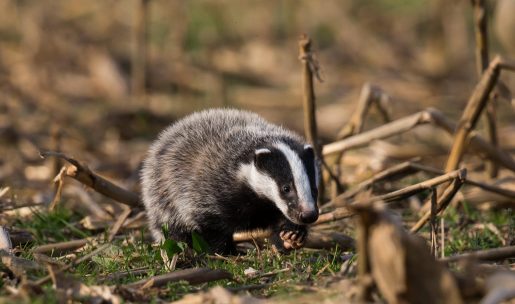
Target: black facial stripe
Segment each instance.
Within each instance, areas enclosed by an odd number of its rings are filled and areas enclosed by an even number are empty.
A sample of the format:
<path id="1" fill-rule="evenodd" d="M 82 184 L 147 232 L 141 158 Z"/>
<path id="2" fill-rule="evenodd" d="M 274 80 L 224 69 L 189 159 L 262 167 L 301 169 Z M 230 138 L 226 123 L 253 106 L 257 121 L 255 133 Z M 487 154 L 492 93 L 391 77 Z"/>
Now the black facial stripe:
<path id="1" fill-rule="evenodd" d="M 257 158 L 256 166 L 260 171 L 273 178 L 277 184 L 279 188 L 279 193 L 281 197 L 285 202 L 289 203 L 297 201 L 297 191 L 294 182 L 294 178 L 292 174 L 292 170 L 284 154 L 277 149 L 271 148 L 272 153 Z M 290 187 L 290 191 L 288 193 L 284 193 L 281 190 L 284 185 L 288 185 Z"/>
<path id="2" fill-rule="evenodd" d="M 262 158 L 262 161 L 258 161 L 257 166 L 259 170 L 274 178 L 278 182 L 278 186 L 293 180 L 292 171 L 286 158 L 280 151 L 275 149 L 271 149 L 272 153 Z"/>
<path id="3" fill-rule="evenodd" d="M 312 148 L 307 148 L 309 149 L 305 149 L 301 155 L 301 160 L 309 177 L 309 180 L 312 193 L 313 197 L 316 199 L 318 193 L 317 192 L 316 180 L 315 161 L 314 152 Z"/>

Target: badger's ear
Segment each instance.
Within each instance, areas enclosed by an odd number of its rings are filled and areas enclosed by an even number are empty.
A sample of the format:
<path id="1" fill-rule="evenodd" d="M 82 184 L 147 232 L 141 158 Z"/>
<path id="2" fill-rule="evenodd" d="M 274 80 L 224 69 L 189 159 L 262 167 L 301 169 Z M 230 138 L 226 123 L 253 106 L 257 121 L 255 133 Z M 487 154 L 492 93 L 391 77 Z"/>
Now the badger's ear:
<path id="1" fill-rule="evenodd" d="M 314 157 L 314 149 L 312 145 L 308 144 L 304 145 L 304 151 L 305 155 L 308 155 L 310 157 Z"/>
<path id="2" fill-rule="evenodd" d="M 270 150 L 266 148 L 260 148 L 255 150 L 254 155 L 255 163 L 258 164 L 262 162 L 262 161 L 266 159 L 272 154 L 271 150 Z"/>

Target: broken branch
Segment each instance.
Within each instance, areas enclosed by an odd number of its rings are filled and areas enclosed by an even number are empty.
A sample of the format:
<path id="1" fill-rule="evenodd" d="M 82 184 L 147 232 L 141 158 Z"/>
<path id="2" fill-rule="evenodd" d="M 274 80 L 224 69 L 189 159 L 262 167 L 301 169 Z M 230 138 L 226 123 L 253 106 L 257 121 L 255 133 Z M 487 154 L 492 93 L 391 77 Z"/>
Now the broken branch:
<path id="1" fill-rule="evenodd" d="M 40 153 L 42 157 L 53 156 L 63 159 L 73 165 L 67 168 L 66 172 L 66 176 L 69 176 L 90 187 L 100 193 L 121 203 L 134 207 L 141 207 L 141 204 L 138 195 L 130 191 L 124 189 L 116 185 L 104 178 L 91 171 L 87 166 L 74 159 L 69 157 L 62 153 L 47 151 Z"/>
<path id="2" fill-rule="evenodd" d="M 492 249 L 482 250 L 460 254 L 443 258 L 439 261 L 448 262 L 455 262 L 459 260 L 472 258 L 477 260 L 490 261 L 497 261 L 515 257 L 515 246 L 509 246 L 505 247 L 497 248 Z"/>
<path id="3" fill-rule="evenodd" d="M 142 286 L 148 287 L 159 287 L 171 282 L 183 281 L 187 281 L 191 284 L 197 284 L 219 280 L 226 279 L 232 279 L 232 274 L 228 272 L 223 270 L 204 268 L 194 268 L 190 269 L 178 270 L 172 272 L 161 275 L 156 276 L 138 281 L 127 285 L 127 287 L 138 288 Z"/>
<path id="4" fill-rule="evenodd" d="M 446 188 L 444 192 L 439 198 L 437 204 L 436 214 L 443 212 L 447 207 L 452 199 L 463 184 L 465 180 L 465 176 L 460 176 L 455 179 L 453 183 Z M 431 211 L 427 211 L 422 218 L 409 230 L 414 233 L 418 231 L 430 220 L 431 216 Z"/>

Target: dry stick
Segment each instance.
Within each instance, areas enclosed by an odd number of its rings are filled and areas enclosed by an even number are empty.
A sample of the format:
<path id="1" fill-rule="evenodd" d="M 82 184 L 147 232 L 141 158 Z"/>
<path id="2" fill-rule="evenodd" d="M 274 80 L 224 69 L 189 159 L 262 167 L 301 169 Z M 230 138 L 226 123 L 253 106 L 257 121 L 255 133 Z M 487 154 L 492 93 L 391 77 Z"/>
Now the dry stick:
<path id="1" fill-rule="evenodd" d="M 464 180 L 466 175 L 466 168 L 453 171 L 437 177 L 415 184 L 396 191 L 381 195 L 372 197 L 366 200 L 365 203 L 380 201 L 390 202 L 400 200 L 411 196 L 419 192 L 430 189 L 438 185 L 457 179 Z M 353 203 L 347 203 L 348 207 L 344 207 L 336 208 L 334 211 L 320 215 L 319 218 L 315 224 L 320 224 L 353 216 L 355 213 L 352 209 Z M 340 200 L 343 195 L 341 195 L 335 201 L 329 202 L 335 205 L 341 204 Z M 347 201 L 341 200 L 345 203 Z"/>
<path id="2" fill-rule="evenodd" d="M 437 192 L 436 187 L 432 187 L 431 190 L 431 209 L 430 213 L 431 233 L 431 252 L 435 257 L 436 258 L 437 257 L 436 238 L 437 240 L 436 225 L 437 201 Z"/>
<path id="3" fill-rule="evenodd" d="M 359 291 L 358 296 L 361 301 L 368 302 L 371 300 L 371 290 L 372 286 L 369 282 L 371 275 L 371 269 L 369 259 L 368 244 L 369 234 L 369 230 L 371 223 L 371 213 L 367 212 L 360 212 L 357 222 L 357 233 L 358 273 L 358 278 L 360 283 L 360 287 Z"/>
<path id="4" fill-rule="evenodd" d="M 487 158 L 495 161 L 504 167 L 510 170 L 515 172 L 515 162 L 511 155 L 505 152 L 497 147 L 492 146 L 488 141 L 478 135 L 475 131 L 471 131 L 468 138 L 470 146 L 473 150 L 485 155 Z M 447 118 L 439 111 L 435 109 L 428 109 L 434 124 L 440 127 L 450 134 L 454 134 L 456 129 L 456 125 L 452 121 Z"/>
<path id="5" fill-rule="evenodd" d="M 380 172 L 369 179 L 359 184 L 356 188 L 341 195 L 338 200 L 333 200 L 324 206 L 339 206 L 347 203 L 349 199 L 355 196 L 359 192 L 370 187 L 373 184 L 385 179 L 394 179 L 419 171 L 425 172 L 438 175 L 442 175 L 446 173 L 442 170 L 426 166 L 410 161 L 399 164 Z M 498 187 L 496 186 L 487 184 L 470 179 L 466 179 L 464 182 L 469 185 L 477 187 L 481 189 L 511 198 L 515 200 L 515 191 Z M 345 212 L 344 210 L 344 215 L 352 215 L 351 211 Z M 326 216 L 330 214 L 323 214 L 320 216 Z"/>
<path id="6" fill-rule="evenodd" d="M 419 170 L 413 167 L 414 161 L 406 161 L 393 166 L 374 175 L 370 178 L 360 183 L 351 190 L 345 192 L 342 196 L 343 199 L 347 200 L 353 197 L 362 191 L 368 188 L 372 185 L 381 181 L 387 179 L 391 181 L 398 179 L 410 174 L 414 173 Z M 329 202 L 324 207 L 330 206 Z"/>
<path id="7" fill-rule="evenodd" d="M 453 183 L 447 187 L 443 193 L 438 199 L 437 208 L 436 213 L 442 213 L 447 207 L 457 192 L 463 184 L 466 178 L 465 174 L 455 178 Z M 431 216 L 431 211 L 427 211 L 419 220 L 410 230 L 413 233 L 417 232 L 430 220 Z"/>
<path id="8" fill-rule="evenodd" d="M 467 178 L 464 182 L 469 185 L 477 187 L 487 191 L 511 198 L 515 200 L 515 191 L 498 187 L 498 186 L 488 184 L 471 179 Z M 444 174 L 444 171 L 442 170 L 426 166 L 416 163 L 410 165 L 415 169 L 421 171 L 439 175 Z"/>
<path id="9" fill-rule="evenodd" d="M 439 260 L 445 262 L 454 262 L 459 260 L 472 258 L 474 259 L 486 261 L 497 261 L 506 259 L 511 258 L 515 258 L 515 246 L 506 246 L 508 247 L 503 247 L 478 251 L 465 253 L 457 255 L 446 257 Z"/>
<path id="10" fill-rule="evenodd" d="M 83 247 L 87 244 L 93 240 L 91 239 L 78 239 L 80 240 L 75 240 L 63 242 L 48 244 L 38 246 L 32 249 L 33 254 L 34 253 L 43 253 L 52 252 L 57 255 L 61 254 L 61 253 L 79 249 L 79 248 Z"/>
<path id="11" fill-rule="evenodd" d="M 51 127 L 50 130 L 50 138 L 51 136 L 50 145 L 50 149 L 57 151 L 61 150 L 62 133 L 57 123 L 54 122 Z M 57 158 L 53 160 L 52 165 L 52 170 L 53 176 L 57 176 L 60 172 L 62 169 L 62 161 Z"/>
<path id="12" fill-rule="evenodd" d="M 346 139 L 329 144 L 324 146 L 323 151 L 324 156 L 331 154 L 338 153 L 339 151 L 353 149 L 368 145 L 372 141 L 378 139 L 382 139 L 396 135 L 410 130 L 419 125 L 430 123 L 437 127 L 441 128 L 452 135 L 456 128 L 455 124 L 447 118 L 438 109 L 429 108 L 425 110 L 389 123 L 382 126 L 351 137 Z M 494 160 L 504 167 L 515 172 L 515 162 L 511 156 L 507 153 L 498 148 L 494 147 L 487 141 L 474 132 L 470 132 L 469 139 L 471 148 L 483 154 L 488 158 Z M 515 70 L 515 63 L 513 67 Z"/>
<path id="13" fill-rule="evenodd" d="M 311 40 L 307 35 L 303 34 L 299 40 L 299 59 L 301 60 L 303 67 L 303 98 L 304 120 L 305 135 L 307 139 L 314 147 L 316 157 L 324 163 L 321 153 L 321 146 L 319 142 L 317 130 L 315 96 L 313 80 L 314 76 L 320 79 L 318 75 L 318 64 L 313 57 L 311 49 Z M 321 179 L 318 189 L 318 200 L 320 206 L 324 201 L 324 194 L 325 188 L 323 179 Z M 327 165 L 325 169 L 329 169 Z"/>
<path id="14" fill-rule="evenodd" d="M 338 246 L 340 250 L 346 251 L 355 248 L 355 243 L 354 239 L 346 235 L 340 233 L 332 232 L 327 233 L 317 232 L 310 232 L 306 241 L 305 248 L 318 249 L 329 249 L 334 248 Z"/>
<path id="15" fill-rule="evenodd" d="M 118 217 L 117 221 L 113 224 L 109 231 L 107 242 L 111 242 L 115 236 L 119 231 L 131 213 L 132 211 L 130 208 L 126 207 L 122 214 Z"/>
<path id="16" fill-rule="evenodd" d="M 316 225 L 329 222 L 338 220 L 351 217 L 355 215 L 354 211 L 347 207 L 339 207 L 332 211 L 327 213 L 321 214 L 318 219 L 313 225 Z"/>
<path id="17" fill-rule="evenodd" d="M 217 280 L 228 279 L 232 279 L 232 274 L 226 271 L 222 270 L 214 270 L 206 268 L 193 268 L 191 269 L 179 270 L 169 273 L 152 277 L 145 279 L 126 285 L 127 287 L 132 288 L 137 288 L 142 286 L 149 287 L 159 287 L 171 282 L 183 281 L 187 281 L 191 284 L 198 284 Z"/>
<path id="18" fill-rule="evenodd" d="M 311 231 L 308 235 L 303 248 L 320 249 L 327 249 L 334 248 L 336 245 L 343 250 L 346 250 L 354 248 L 354 240 L 350 237 L 340 233 L 332 232 L 328 233 L 324 232 L 317 232 Z M 269 238 L 272 232 L 269 230 L 258 230 L 256 231 L 238 232 L 233 234 L 233 240 L 236 242 L 242 242 L 254 240 L 259 239 Z"/>
<path id="19" fill-rule="evenodd" d="M 111 244 L 107 243 L 106 243 L 88 254 L 71 262 L 71 263 L 64 267 L 56 271 L 55 270 L 55 274 L 60 273 L 69 269 L 74 266 L 79 264 L 89 259 L 103 251 L 108 248 Z M 47 283 L 50 279 L 51 281 L 51 275 L 47 275 L 47 276 L 40 279 L 35 282 L 36 285 L 41 285 Z"/>
<path id="20" fill-rule="evenodd" d="M 467 139 L 470 133 L 475 127 L 480 115 L 488 100 L 489 95 L 497 82 L 500 72 L 500 65 L 501 61 L 500 57 L 495 57 L 484 72 L 479 82 L 476 86 L 472 94 L 467 103 L 466 107 L 458 124 L 450 154 L 444 171 L 448 172 L 457 169 L 462 158 L 467 144 Z"/>
<path id="21" fill-rule="evenodd" d="M 48 207 L 49 210 L 52 211 L 60 200 L 61 200 L 61 196 L 64 182 L 63 180 L 63 176 L 66 170 L 66 166 L 63 166 L 53 180 L 55 192 L 54 197 L 52 201 Z"/>
<path id="22" fill-rule="evenodd" d="M 441 258 L 444 258 L 445 256 L 445 221 L 444 217 L 441 217 L 440 220 L 440 227 L 441 231 L 440 232 L 441 242 L 440 246 L 441 254 Z"/>
<path id="23" fill-rule="evenodd" d="M 331 200 L 332 200 L 340 194 L 341 190 L 341 186 L 339 182 L 338 181 L 341 174 L 340 166 L 338 164 L 334 164 L 333 167 L 332 171 L 335 175 L 336 177 L 336 181 L 335 179 L 331 180 L 331 182 L 330 186 L 331 186 L 330 190 L 331 196 Z M 324 205 L 324 206 L 325 207 L 327 204 Z"/>
<path id="24" fill-rule="evenodd" d="M 125 271 L 120 271 L 108 274 L 101 277 L 99 279 L 100 282 L 110 281 L 115 280 L 119 280 L 126 277 L 131 276 L 137 276 L 146 274 L 150 271 L 150 267 L 141 267 L 139 268 L 132 269 Z"/>
<path id="25" fill-rule="evenodd" d="M 145 90 L 146 76 L 146 46 L 147 42 L 146 40 L 147 30 L 148 8 L 149 0 L 137 0 L 135 10 L 134 40 L 134 46 L 131 65 L 132 65 L 132 77 L 131 82 L 133 99 L 144 99 L 146 94 Z"/>
<path id="26" fill-rule="evenodd" d="M 377 109 L 383 118 L 384 122 L 387 123 L 391 121 L 390 112 L 387 107 L 389 102 L 390 97 L 384 92 L 380 89 L 379 94 L 379 95 L 375 101 L 375 104 Z"/>
<path id="27" fill-rule="evenodd" d="M 374 87 L 369 83 L 365 83 L 362 88 L 358 101 L 357 106 L 350 119 L 342 128 L 338 133 L 337 140 L 344 139 L 362 132 L 364 127 L 365 119 L 369 111 L 371 105 L 377 100 L 381 93 L 379 88 Z M 344 151 L 340 151 L 338 155 L 334 158 L 335 160 L 335 166 L 339 167 L 340 164 L 344 155 Z M 381 107 L 377 101 L 376 103 L 381 110 L 380 111 L 389 118 L 386 110 Z M 335 195 L 330 197 L 332 199 L 340 193 L 341 193 L 341 187 L 338 187 L 335 191 Z M 335 175 L 339 177 L 339 173 Z"/>
<path id="28" fill-rule="evenodd" d="M 423 111 L 394 121 L 379 127 L 336 142 L 325 145 L 322 151 L 324 156 L 336 153 L 353 148 L 358 148 L 367 145 L 374 140 L 386 138 L 411 130 L 417 125 L 429 123 L 431 117 L 427 111 Z"/>
<path id="29" fill-rule="evenodd" d="M 349 120 L 342 128 L 338 133 L 337 138 L 339 140 L 347 138 L 358 133 L 362 132 L 367 114 L 376 97 L 379 93 L 379 89 L 373 86 L 369 83 L 365 83 L 362 88 L 358 101 L 356 109 Z"/>
<path id="30" fill-rule="evenodd" d="M 406 187 L 402 189 L 385 194 L 370 198 L 374 201 L 382 200 L 388 202 L 403 199 L 413 195 L 424 190 L 428 190 L 435 186 L 448 182 L 455 179 L 465 179 L 467 170 L 464 168 L 462 168 L 428 180 Z"/>
<path id="31" fill-rule="evenodd" d="M 487 28 L 487 15 L 485 7 L 485 0 L 471 0 L 474 11 L 474 25 L 476 41 L 476 64 L 478 77 L 480 77 L 488 65 L 489 60 Z M 492 96 L 488 104 L 486 113 L 486 124 L 487 132 L 490 142 L 494 146 L 498 146 L 498 141 L 496 121 L 496 109 L 495 100 Z M 493 178 L 497 176 L 498 172 L 498 167 L 496 163 L 492 162 L 487 162 L 487 171 L 490 177 Z"/>
<path id="32" fill-rule="evenodd" d="M 62 153 L 48 151 L 40 153 L 42 157 L 52 156 L 61 158 L 73 165 L 69 166 L 66 171 L 66 175 L 72 177 L 82 183 L 92 188 L 98 192 L 119 202 L 132 207 L 142 207 L 138 195 L 122 188 L 114 184 L 93 172 L 85 165 L 74 159 L 69 157 Z"/>

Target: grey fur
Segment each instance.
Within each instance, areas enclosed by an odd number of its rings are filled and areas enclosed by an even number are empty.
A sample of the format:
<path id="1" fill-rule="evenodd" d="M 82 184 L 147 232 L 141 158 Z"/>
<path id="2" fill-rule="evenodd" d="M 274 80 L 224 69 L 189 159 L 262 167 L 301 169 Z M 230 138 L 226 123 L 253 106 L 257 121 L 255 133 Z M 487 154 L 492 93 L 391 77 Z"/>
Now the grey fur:
<path id="1" fill-rule="evenodd" d="M 238 175 L 242 164 L 249 161 L 249 154 L 271 143 L 286 141 L 291 144 L 303 147 L 305 142 L 300 136 L 279 126 L 269 123 L 257 115 L 249 112 L 230 109 L 215 109 L 196 113 L 176 122 L 163 131 L 152 145 L 144 162 L 141 174 L 142 197 L 147 213 L 150 229 L 156 241 L 163 241 L 162 225 L 171 225 L 174 231 L 190 232 L 202 229 L 198 215 L 209 216 L 227 221 L 227 226 L 232 226 L 230 220 L 225 219 L 220 201 L 225 198 L 230 199 L 242 186 L 238 184 L 244 183 Z"/>

